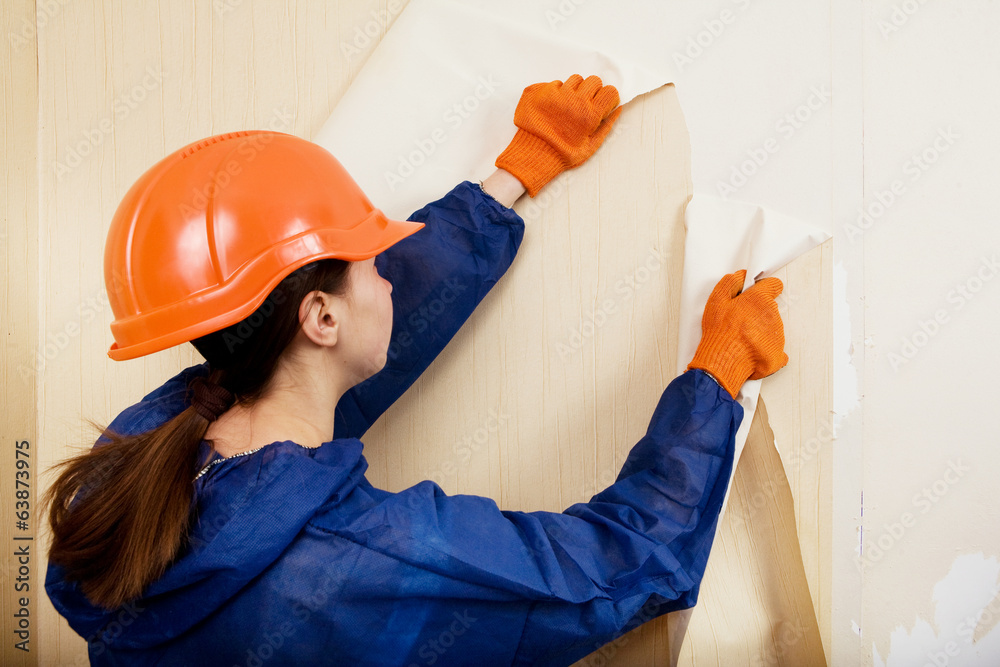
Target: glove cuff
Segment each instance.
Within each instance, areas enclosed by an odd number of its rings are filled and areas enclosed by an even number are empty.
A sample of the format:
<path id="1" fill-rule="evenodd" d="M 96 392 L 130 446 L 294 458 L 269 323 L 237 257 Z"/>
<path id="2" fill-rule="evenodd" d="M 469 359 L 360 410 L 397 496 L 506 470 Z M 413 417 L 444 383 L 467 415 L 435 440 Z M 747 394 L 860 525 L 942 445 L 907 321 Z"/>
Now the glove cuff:
<path id="1" fill-rule="evenodd" d="M 735 399 L 743 383 L 753 374 L 754 365 L 746 350 L 730 337 L 728 338 L 703 338 L 692 360 L 687 367 L 687 371 L 695 368 L 703 370 L 712 375 L 723 388 Z"/>
<path id="2" fill-rule="evenodd" d="M 519 128 L 508 146 L 495 161 L 495 166 L 514 175 L 528 191 L 529 196 L 533 198 L 544 185 L 566 170 L 567 166 L 560 155 L 546 140 Z"/>

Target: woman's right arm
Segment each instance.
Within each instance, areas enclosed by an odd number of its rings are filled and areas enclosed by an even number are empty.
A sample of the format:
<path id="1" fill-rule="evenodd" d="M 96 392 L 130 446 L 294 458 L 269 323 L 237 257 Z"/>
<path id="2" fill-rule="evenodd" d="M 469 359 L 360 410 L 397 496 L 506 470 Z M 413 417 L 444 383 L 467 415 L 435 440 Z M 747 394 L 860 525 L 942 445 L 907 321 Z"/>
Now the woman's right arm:
<path id="1" fill-rule="evenodd" d="M 447 495 L 429 480 L 392 495 L 354 517 L 339 507 L 317 514 L 309 523 L 317 554 L 328 552 L 333 539 L 339 562 L 349 562 L 354 575 L 337 581 L 337 609 L 348 615 L 394 619 L 396 639 L 384 637 L 385 657 L 417 659 L 415 652 L 423 642 L 449 632 L 456 609 L 481 622 L 469 628 L 460 646 L 463 657 L 489 660 L 488 664 L 570 664 L 640 623 L 672 610 L 687 608 L 695 603 L 733 464 L 734 439 L 743 415 L 741 406 L 703 371 L 692 369 L 672 381 L 662 394 L 645 435 L 632 449 L 615 483 L 585 502 L 573 505 L 561 513 L 501 511 L 492 499 L 468 495 Z"/>
<path id="2" fill-rule="evenodd" d="M 428 480 L 396 494 L 388 494 L 356 516 L 319 512 L 310 525 L 355 552 L 349 556 L 356 573 L 377 567 L 382 576 L 373 582 L 343 581 L 338 603 L 380 617 L 404 618 L 403 609 L 419 600 L 419 627 L 403 628 L 408 644 L 395 648 L 397 656 L 423 639 L 447 632 L 454 608 L 464 608 L 467 617 L 489 619 L 463 642 L 463 655 L 488 645 L 495 661 L 507 664 L 569 664 L 649 619 L 695 605 L 734 462 L 734 443 L 744 412 L 735 398 L 745 380 L 769 375 L 785 365 L 783 326 L 774 300 L 783 287 L 777 278 L 767 278 L 742 291 L 744 270 L 722 277 L 706 304 L 701 342 L 690 369 L 666 386 L 644 437 L 632 448 L 615 482 L 585 503 L 574 504 L 561 513 L 501 511 L 492 499 L 466 495 L 448 496 Z"/>

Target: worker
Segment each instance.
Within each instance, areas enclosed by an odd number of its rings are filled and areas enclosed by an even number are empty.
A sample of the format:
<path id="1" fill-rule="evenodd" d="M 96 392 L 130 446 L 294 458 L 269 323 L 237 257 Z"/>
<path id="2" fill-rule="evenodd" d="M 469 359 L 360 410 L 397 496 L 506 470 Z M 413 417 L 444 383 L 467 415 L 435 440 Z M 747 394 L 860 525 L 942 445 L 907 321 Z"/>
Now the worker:
<path id="1" fill-rule="evenodd" d="M 733 464 L 734 442 L 744 412 L 735 399 L 744 381 L 773 374 L 788 361 L 775 298 L 783 289 L 778 278 L 764 278 L 743 291 L 745 270 L 722 277 L 705 306 L 701 342 L 686 371 L 666 386 L 644 437 L 632 448 L 615 483 L 560 513 L 503 511 L 488 497 L 446 494 L 429 480 L 394 493 L 370 485 L 360 438 L 432 362 L 514 261 L 525 225 L 511 207 L 526 190 L 532 197 L 557 175 L 584 162 L 599 148 L 621 111 L 617 91 L 596 76 L 527 86 L 515 107 L 515 135 L 485 182 L 466 181 L 403 221 L 389 219 L 375 208 L 332 154 L 305 140 L 277 132 L 247 131 L 214 136 L 172 153 L 143 174 L 124 197 L 110 225 L 105 252 L 105 280 L 113 311 L 111 359 L 127 361 L 190 341 L 207 361 L 180 372 L 113 419 L 90 451 L 64 462 L 48 495 L 52 540 L 45 588 L 56 609 L 85 640 L 95 665 L 568 665 L 651 618 L 695 604 Z"/>

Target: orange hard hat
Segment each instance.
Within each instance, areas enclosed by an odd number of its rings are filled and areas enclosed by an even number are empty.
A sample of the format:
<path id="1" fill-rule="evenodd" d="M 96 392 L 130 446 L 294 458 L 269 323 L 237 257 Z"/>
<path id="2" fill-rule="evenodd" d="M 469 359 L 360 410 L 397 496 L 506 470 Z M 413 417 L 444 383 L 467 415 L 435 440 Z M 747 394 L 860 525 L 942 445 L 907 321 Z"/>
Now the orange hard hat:
<path id="1" fill-rule="evenodd" d="M 128 191 L 113 217 L 105 248 L 105 282 L 114 317 L 111 328 L 115 341 L 108 353 L 113 360 L 126 360 L 159 351 L 222 329 L 251 315 L 280 281 L 294 270 L 316 260 L 331 258 L 353 261 L 368 259 L 422 228 L 422 223 L 391 220 L 373 206 L 341 164 L 324 147 L 288 134 L 264 131 L 243 131 L 213 136 L 175 151 L 145 172 Z"/>

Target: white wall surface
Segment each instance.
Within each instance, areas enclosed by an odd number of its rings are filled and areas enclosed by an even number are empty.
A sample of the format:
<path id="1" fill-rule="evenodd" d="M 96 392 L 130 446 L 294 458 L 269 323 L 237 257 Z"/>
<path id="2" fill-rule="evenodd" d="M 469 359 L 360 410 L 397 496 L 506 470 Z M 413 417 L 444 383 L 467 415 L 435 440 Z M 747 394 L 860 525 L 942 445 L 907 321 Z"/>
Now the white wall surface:
<path id="1" fill-rule="evenodd" d="M 993 395 L 1000 359 L 990 345 L 1000 327 L 1000 224 L 997 200 L 1000 93 L 1000 4 L 985 1 L 876 0 L 863 2 L 700 3 L 696 16 L 709 21 L 728 8 L 736 18 L 706 44 L 677 87 L 691 135 L 695 191 L 739 183 L 734 198 L 757 202 L 821 224 L 835 235 L 835 299 L 841 300 L 834 354 L 836 402 L 833 639 L 833 665 L 996 665 L 1000 659 L 1000 636 L 993 629 L 1000 617 L 996 475 L 1000 462 Z M 799 125 L 791 133 L 785 114 L 803 104 Z M 759 159 L 768 137 L 778 149 Z M 732 171 L 745 165 L 746 183 Z M 826 90 L 832 94 L 824 103 L 816 93 Z M 744 162 L 757 154 L 759 167 Z"/>

